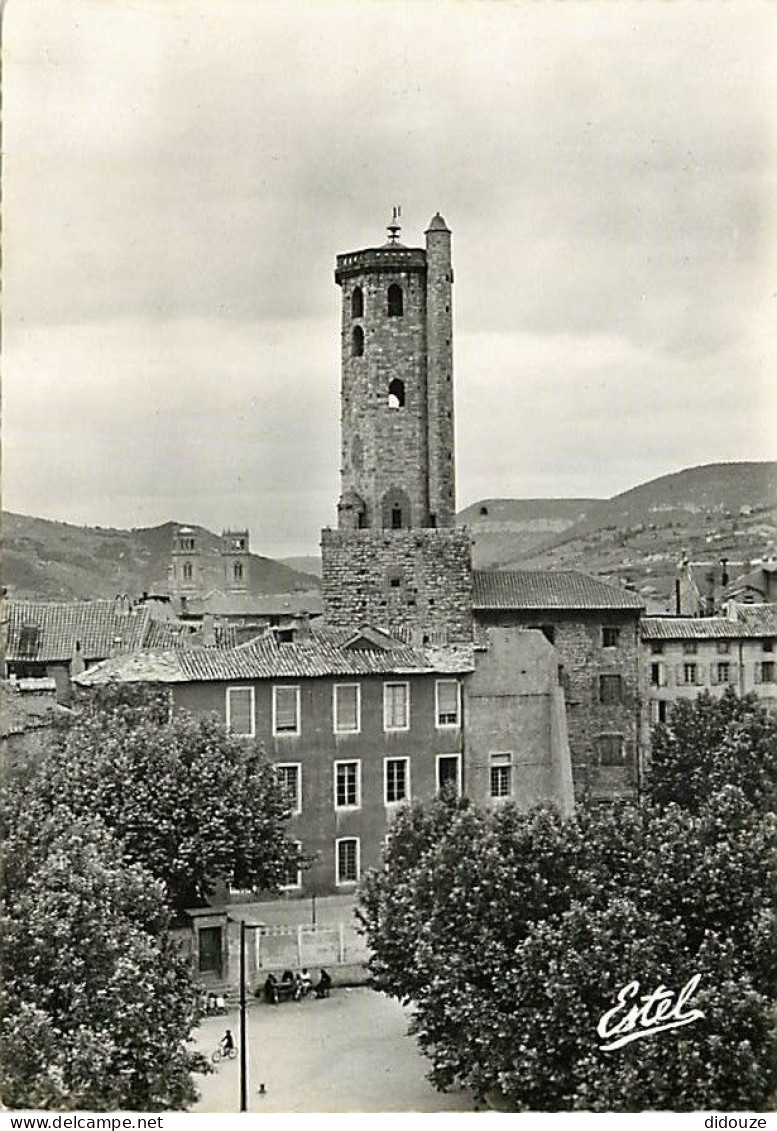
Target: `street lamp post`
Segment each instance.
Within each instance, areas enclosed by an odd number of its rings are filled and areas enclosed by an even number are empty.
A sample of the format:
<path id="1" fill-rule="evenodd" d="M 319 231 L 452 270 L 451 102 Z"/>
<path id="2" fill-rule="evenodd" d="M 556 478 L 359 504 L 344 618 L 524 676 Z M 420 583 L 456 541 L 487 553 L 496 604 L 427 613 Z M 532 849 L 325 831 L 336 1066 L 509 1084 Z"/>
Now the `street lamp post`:
<path id="1" fill-rule="evenodd" d="M 247 1094 L 248 1090 L 247 1045 L 246 1010 L 246 966 L 245 945 L 246 931 L 251 930 L 261 930 L 261 924 L 246 924 L 242 918 L 240 922 L 239 989 L 240 1032 L 240 1113 L 248 1112 Z"/>

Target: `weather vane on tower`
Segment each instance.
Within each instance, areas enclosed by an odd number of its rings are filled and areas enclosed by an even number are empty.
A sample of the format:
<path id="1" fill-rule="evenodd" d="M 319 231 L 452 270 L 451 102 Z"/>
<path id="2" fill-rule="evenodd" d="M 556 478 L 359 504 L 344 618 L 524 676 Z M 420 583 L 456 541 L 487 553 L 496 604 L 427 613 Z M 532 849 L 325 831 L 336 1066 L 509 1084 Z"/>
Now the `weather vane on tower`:
<path id="1" fill-rule="evenodd" d="M 401 227 L 399 220 L 401 216 L 401 206 L 398 205 L 393 207 L 392 215 L 392 219 L 390 223 L 387 227 L 389 235 L 389 242 L 393 244 L 397 242 Z"/>

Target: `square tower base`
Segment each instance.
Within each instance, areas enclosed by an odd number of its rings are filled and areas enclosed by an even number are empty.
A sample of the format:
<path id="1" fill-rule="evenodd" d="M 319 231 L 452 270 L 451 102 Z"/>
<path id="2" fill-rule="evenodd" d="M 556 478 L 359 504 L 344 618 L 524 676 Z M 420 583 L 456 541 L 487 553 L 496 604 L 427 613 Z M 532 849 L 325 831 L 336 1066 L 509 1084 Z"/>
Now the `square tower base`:
<path id="1" fill-rule="evenodd" d="M 355 628 L 367 623 L 382 627 L 416 644 L 449 641 L 471 641 L 473 584 L 471 538 L 467 529 L 453 528 L 436 529 L 420 528 L 397 530 L 323 530 L 321 542 L 324 613 L 326 622 L 336 628 Z"/>

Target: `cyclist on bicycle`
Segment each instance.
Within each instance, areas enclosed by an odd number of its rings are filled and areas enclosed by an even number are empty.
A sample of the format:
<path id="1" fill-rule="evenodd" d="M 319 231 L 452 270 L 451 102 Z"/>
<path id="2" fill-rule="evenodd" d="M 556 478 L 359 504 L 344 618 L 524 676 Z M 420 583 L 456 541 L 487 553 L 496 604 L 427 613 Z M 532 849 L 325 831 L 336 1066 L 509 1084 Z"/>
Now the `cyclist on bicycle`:
<path id="1" fill-rule="evenodd" d="M 223 1056 L 227 1056 L 235 1049 L 234 1040 L 231 1031 L 227 1029 L 220 1043 L 221 1051 Z"/>

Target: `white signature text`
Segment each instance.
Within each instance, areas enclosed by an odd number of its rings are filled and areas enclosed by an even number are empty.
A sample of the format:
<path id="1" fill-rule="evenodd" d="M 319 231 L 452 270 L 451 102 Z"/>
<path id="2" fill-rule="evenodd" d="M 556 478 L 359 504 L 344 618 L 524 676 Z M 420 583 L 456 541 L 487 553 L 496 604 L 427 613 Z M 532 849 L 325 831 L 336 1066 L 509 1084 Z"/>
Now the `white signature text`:
<path id="1" fill-rule="evenodd" d="M 702 977 L 696 973 L 677 994 L 662 984 L 653 992 L 640 996 L 640 983 L 635 980 L 624 986 L 617 994 L 617 1005 L 602 1015 L 597 1026 L 598 1036 L 605 1042 L 599 1047 L 604 1051 L 614 1050 L 641 1038 L 689 1024 L 705 1016 L 702 1010 L 696 1009 L 683 1010 L 686 1004 L 695 992 Z"/>

